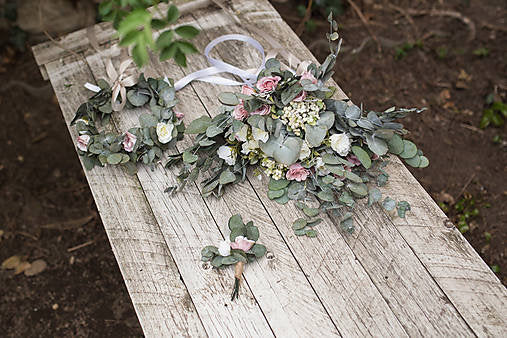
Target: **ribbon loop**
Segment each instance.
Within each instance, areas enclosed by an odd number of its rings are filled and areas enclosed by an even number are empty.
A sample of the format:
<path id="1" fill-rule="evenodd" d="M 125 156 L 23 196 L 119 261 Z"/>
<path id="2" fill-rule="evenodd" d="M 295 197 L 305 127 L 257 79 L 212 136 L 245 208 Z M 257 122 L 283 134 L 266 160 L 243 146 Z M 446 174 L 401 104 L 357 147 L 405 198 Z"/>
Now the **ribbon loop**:
<path id="1" fill-rule="evenodd" d="M 211 83 L 232 86 L 242 85 L 245 84 L 251 86 L 255 84 L 258 74 L 264 69 L 266 59 L 264 49 L 258 41 L 248 36 L 240 34 L 227 34 L 219 37 L 211 41 L 205 48 L 204 53 L 211 67 L 206 68 L 192 73 L 177 81 L 174 86 L 176 91 L 181 89 L 191 82 L 196 80 Z M 262 58 L 261 64 L 254 73 L 247 70 L 244 70 L 218 59 L 214 58 L 209 55 L 213 48 L 224 41 L 240 41 L 248 43 L 258 50 Z M 218 76 L 213 76 L 221 73 L 229 73 L 235 75 L 241 78 L 242 82 L 237 81 Z"/>

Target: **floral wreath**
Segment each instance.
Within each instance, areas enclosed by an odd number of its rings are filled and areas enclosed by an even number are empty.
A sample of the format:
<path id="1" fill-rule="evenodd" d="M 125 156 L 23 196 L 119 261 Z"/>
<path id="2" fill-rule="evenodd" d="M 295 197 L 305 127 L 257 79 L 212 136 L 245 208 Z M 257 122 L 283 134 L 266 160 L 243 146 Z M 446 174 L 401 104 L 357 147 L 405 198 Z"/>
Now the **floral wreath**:
<path id="1" fill-rule="evenodd" d="M 414 143 L 403 138 L 407 132 L 397 120 L 412 112 L 419 113 L 425 109 L 398 109 L 394 107 L 381 112 L 366 111 L 347 100 L 336 100 L 331 98 L 336 88 L 326 86 L 325 82 L 331 78 L 341 43 L 337 31 L 337 23 L 329 17 L 331 28 L 327 35 L 331 53 L 320 66 L 311 63 L 301 75 L 283 68 L 277 59 L 268 59 L 264 70 L 259 74 L 255 87 L 243 86 L 240 93 L 223 92 L 218 96 L 221 113 L 212 118 L 204 115 L 187 125 L 186 134 L 197 134 L 194 144 L 178 154 L 170 156 L 167 167 L 183 161 L 178 186 L 170 187 L 165 191 L 175 192 L 187 184 L 196 180 L 201 173 L 208 173 L 209 177 L 201 182 L 203 196 L 223 195 L 224 187 L 246 180 L 247 167 L 256 167 L 254 173 L 269 175 L 268 198 L 282 204 L 294 199 L 307 218 L 298 218 L 292 225 L 296 235 L 314 237 L 318 233 L 312 228 L 322 220 L 317 217 L 320 212 L 330 212 L 338 216 L 343 229 L 352 233 L 354 229 L 351 210 L 359 199 L 368 198 L 368 204 L 379 203 L 389 212 L 403 218 L 411 206 L 405 201 L 398 202 L 388 197 L 382 198 L 382 194 L 378 188 L 386 184 L 389 176 L 384 169 L 388 153 L 396 155 L 413 167 L 424 168 L 430 163 Z M 316 199 L 318 206 L 310 206 Z"/>
<path id="2" fill-rule="evenodd" d="M 102 79 L 98 80 L 98 87 L 87 83 L 86 87 L 97 92 L 90 99 L 79 107 L 71 123 L 75 127 L 79 134 L 76 141 L 77 148 L 86 169 L 91 170 L 96 166 L 115 165 L 124 165 L 130 174 L 135 174 L 137 170 L 135 163 L 151 164 L 161 159 L 163 151 L 174 145 L 177 141 L 182 139 L 185 126 L 182 121 L 183 114 L 174 111 L 174 107 L 177 103 L 175 96 L 175 90 L 171 79 L 158 79 L 150 78 L 146 79 L 142 73 L 136 81 L 133 75 L 127 76 L 123 74 L 132 60 L 128 60 L 120 65 L 120 76 L 114 69 L 109 60 L 107 67 L 107 72 L 113 85 Z M 121 112 L 124 108 L 132 109 L 148 105 L 152 113 L 144 113 L 139 116 L 139 126 L 128 129 L 125 133 L 120 134 L 107 131 L 99 131 L 96 126 L 99 121 L 103 125 L 109 124 L 112 112 Z M 121 95 L 121 103 L 117 97 Z"/>

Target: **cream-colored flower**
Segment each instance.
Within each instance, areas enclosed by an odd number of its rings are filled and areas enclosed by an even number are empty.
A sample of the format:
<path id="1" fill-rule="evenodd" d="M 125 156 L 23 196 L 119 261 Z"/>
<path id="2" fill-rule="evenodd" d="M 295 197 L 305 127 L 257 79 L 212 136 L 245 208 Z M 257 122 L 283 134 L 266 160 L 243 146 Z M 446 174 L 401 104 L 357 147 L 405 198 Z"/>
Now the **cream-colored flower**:
<path id="1" fill-rule="evenodd" d="M 252 130 L 252 136 L 254 140 L 258 141 L 267 142 L 269 137 L 269 136 L 268 132 L 264 131 L 259 128 L 253 127 Z"/>
<path id="2" fill-rule="evenodd" d="M 217 151 L 217 155 L 218 153 L 219 158 L 224 159 L 227 164 L 231 166 L 235 164 L 237 155 L 235 149 L 229 146 L 222 145 Z"/>
<path id="3" fill-rule="evenodd" d="M 307 142 L 305 141 L 304 141 L 301 148 L 300 153 L 299 160 L 301 161 L 307 158 L 311 155 L 311 151 L 309 147 Z"/>
<path id="4" fill-rule="evenodd" d="M 259 144 L 257 140 L 252 139 L 245 142 L 243 143 L 241 153 L 247 155 L 252 151 L 257 149 L 259 148 Z"/>
<path id="5" fill-rule="evenodd" d="M 325 164 L 322 158 L 323 157 L 318 157 L 317 156 L 316 161 L 314 166 L 318 175 L 323 176 L 327 175 L 331 172 L 325 167 Z"/>
<path id="6" fill-rule="evenodd" d="M 221 256 L 225 257 L 230 255 L 231 249 L 230 242 L 224 240 L 219 243 L 218 249 L 220 256 Z"/>
<path id="7" fill-rule="evenodd" d="M 174 124 L 168 123 L 159 122 L 156 127 L 156 132 L 160 143 L 165 144 L 171 141 L 172 139 L 172 133 L 174 128 Z"/>
<path id="8" fill-rule="evenodd" d="M 245 142 L 247 139 L 248 132 L 249 126 L 246 124 L 244 124 L 241 128 L 236 134 L 236 139 L 240 141 L 241 142 Z"/>
<path id="9" fill-rule="evenodd" d="M 341 156 L 345 156 L 349 153 L 351 145 L 351 142 L 349 138 L 346 133 L 343 133 L 339 134 L 334 134 L 330 137 L 331 147 L 331 148 Z"/>

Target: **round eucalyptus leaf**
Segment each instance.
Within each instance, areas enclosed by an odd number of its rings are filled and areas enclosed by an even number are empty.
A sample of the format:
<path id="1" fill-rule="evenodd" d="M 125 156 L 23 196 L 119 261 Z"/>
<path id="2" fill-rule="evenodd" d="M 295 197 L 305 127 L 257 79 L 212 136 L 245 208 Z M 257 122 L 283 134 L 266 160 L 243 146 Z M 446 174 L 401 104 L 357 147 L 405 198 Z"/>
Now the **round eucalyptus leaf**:
<path id="1" fill-rule="evenodd" d="M 150 97 L 146 95 L 140 93 L 136 90 L 129 90 L 127 93 L 127 98 L 130 103 L 134 106 L 136 107 L 140 107 L 147 103 L 149 101 Z"/>
<path id="2" fill-rule="evenodd" d="M 279 190 L 268 190 L 267 195 L 270 200 L 276 199 L 281 197 L 285 194 L 285 190 L 283 189 Z"/>
<path id="3" fill-rule="evenodd" d="M 386 141 L 380 138 L 374 137 L 373 136 L 368 134 L 366 138 L 367 143 L 370 150 L 379 156 L 385 155 L 388 151 L 388 147 Z"/>
<path id="4" fill-rule="evenodd" d="M 404 145 L 404 149 L 403 151 L 399 156 L 402 158 L 406 159 L 414 157 L 417 153 L 417 149 L 416 145 L 412 142 L 407 140 L 403 140 Z"/>
<path id="5" fill-rule="evenodd" d="M 415 156 L 411 158 L 405 159 L 405 162 L 409 165 L 416 168 L 420 166 L 421 160 L 421 156 L 417 155 L 415 155 Z"/>
<path id="6" fill-rule="evenodd" d="M 227 169 L 221 173 L 219 180 L 219 183 L 223 185 L 234 182 L 236 180 L 236 176 L 231 171 Z"/>
<path id="7" fill-rule="evenodd" d="M 228 224 L 229 230 L 233 231 L 231 230 L 238 228 L 242 228 L 245 226 L 242 219 L 241 215 L 237 214 L 235 214 L 229 219 Z"/>
<path id="8" fill-rule="evenodd" d="M 314 125 L 316 126 L 307 125 L 306 128 L 305 135 L 305 139 L 306 141 L 312 148 L 320 146 L 324 140 L 327 134 L 327 130 L 330 129 L 323 125 Z"/>
<path id="9" fill-rule="evenodd" d="M 304 209 L 303 207 L 303 212 L 309 217 L 313 217 L 317 216 L 320 212 L 321 211 L 317 208 L 313 208 L 305 207 Z"/>
<path id="10" fill-rule="evenodd" d="M 368 194 L 367 187 L 364 183 L 348 183 L 347 186 L 354 194 L 361 196 L 365 196 Z"/>
<path id="11" fill-rule="evenodd" d="M 390 141 L 389 139 L 388 146 L 389 152 L 394 153 L 392 154 L 398 155 L 402 153 L 404 149 L 404 145 L 403 140 L 398 134 L 394 134 Z"/>
<path id="12" fill-rule="evenodd" d="M 206 136 L 210 138 L 214 137 L 222 133 L 223 131 L 223 129 L 218 127 L 219 126 L 214 125 L 210 125 L 206 130 Z"/>
<path id="13" fill-rule="evenodd" d="M 287 194 L 285 193 L 284 195 L 278 198 L 277 198 L 273 200 L 280 204 L 284 205 L 285 204 L 289 201 L 289 198 Z"/>
<path id="14" fill-rule="evenodd" d="M 107 156 L 107 162 L 110 164 L 114 165 L 118 164 L 122 161 L 123 157 L 121 153 L 115 153 Z"/>
<path id="15" fill-rule="evenodd" d="M 358 106 L 354 105 L 350 105 L 352 106 L 348 106 L 345 111 L 345 116 L 350 119 L 357 120 L 360 118 L 361 114 L 361 110 Z"/>
<path id="16" fill-rule="evenodd" d="M 239 104 L 240 103 L 238 99 L 234 93 L 228 92 L 223 92 L 219 94 L 218 98 L 220 102 L 226 105 L 234 106 Z"/>
<path id="17" fill-rule="evenodd" d="M 321 113 L 320 114 L 318 122 L 317 120 L 317 125 L 321 126 L 325 126 L 328 131 L 334 125 L 335 119 L 335 115 L 332 113 L 334 112 L 326 111 Z"/>
<path id="18" fill-rule="evenodd" d="M 282 179 L 276 180 L 272 178 L 271 178 L 268 184 L 269 191 L 270 190 L 281 190 L 288 186 L 290 182 L 289 180 Z"/>
<path id="19" fill-rule="evenodd" d="M 257 243 L 253 245 L 253 246 L 250 250 L 255 256 L 256 257 L 258 258 L 263 257 L 267 250 L 265 246 L 261 244 L 257 244 Z"/>
<path id="20" fill-rule="evenodd" d="M 307 220 L 303 218 L 300 218 L 294 221 L 292 226 L 293 230 L 300 230 L 306 227 L 307 223 Z"/>
<path id="21" fill-rule="evenodd" d="M 419 168 L 425 168 L 429 165 L 429 161 L 427 157 L 423 156 L 420 156 L 420 161 L 421 159 L 419 166 Z"/>

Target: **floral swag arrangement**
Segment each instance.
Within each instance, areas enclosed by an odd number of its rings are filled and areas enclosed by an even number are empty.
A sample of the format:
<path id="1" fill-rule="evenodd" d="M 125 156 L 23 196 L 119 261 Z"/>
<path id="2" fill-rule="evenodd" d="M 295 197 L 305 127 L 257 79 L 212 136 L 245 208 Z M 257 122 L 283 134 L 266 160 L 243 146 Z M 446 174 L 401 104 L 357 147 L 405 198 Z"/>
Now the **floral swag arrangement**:
<path id="1" fill-rule="evenodd" d="M 79 134 L 76 141 L 77 148 L 86 169 L 91 170 L 96 166 L 115 165 L 124 165 L 130 174 L 135 174 L 137 170 L 136 163 L 151 164 L 162 159 L 162 153 L 183 138 L 184 126 L 182 119 L 184 114 L 173 111 L 177 102 L 172 80 L 157 79 L 149 78 L 147 81 L 142 73 L 136 81 L 132 75 L 128 76 L 124 73 L 132 60 L 127 60 L 120 65 L 118 74 L 109 60 L 106 68 L 111 84 L 102 79 L 98 80 L 97 93 L 79 107 L 71 124 L 75 126 Z M 119 134 L 108 131 L 100 131 L 96 128 L 99 123 L 106 127 L 109 123 L 113 112 L 121 112 L 124 108 L 131 109 L 148 105 L 152 113 L 144 113 L 139 116 L 139 126 L 131 128 L 123 134 Z M 117 97 L 121 95 L 121 102 Z"/>
<path id="2" fill-rule="evenodd" d="M 384 168 L 389 154 L 397 155 L 411 166 L 422 168 L 428 166 L 429 161 L 414 143 L 403 138 L 407 132 L 397 120 L 411 113 L 419 113 L 425 109 L 411 109 L 391 108 L 382 112 L 366 111 L 347 100 L 332 100 L 335 88 L 324 85 L 332 75 L 341 42 L 338 35 L 336 22 L 330 18 L 331 30 L 327 36 L 330 46 L 331 53 L 321 65 L 310 64 L 301 75 L 282 68 L 281 63 L 275 59 L 267 60 L 265 68 L 258 76 L 258 80 L 253 87 L 243 86 L 240 93 L 224 92 L 217 97 L 221 103 L 220 113 L 213 118 L 202 116 L 189 124 L 185 133 L 196 135 L 194 143 L 182 152 L 170 156 L 167 166 L 183 163 L 177 186 L 169 187 L 166 192 L 174 192 L 195 181 L 203 172 L 209 175 L 202 182 L 204 196 L 214 195 L 222 196 L 225 186 L 245 181 L 248 168 L 253 167 L 255 175 L 265 174 L 270 177 L 267 194 L 270 199 L 282 204 L 294 199 L 298 208 L 302 209 L 308 219 L 301 218 L 292 223 L 296 235 L 316 236 L 316 231 L 311 228 L 322 220 L 314 218 L 321 212 L 331 212 L 340 218 L 343 229 L 353 232 L 352 209 L 358 199 L 368 198 L 368 204 L 379 203 L 388 211 L 404 217 L 410 206 L 405 200 L 397 202 L 387 196 L 383 199 L 379 188 L 387 183 L 388 175 Z M 314 198 L 320 203 L 317 209 L 306 204 Z"/>

